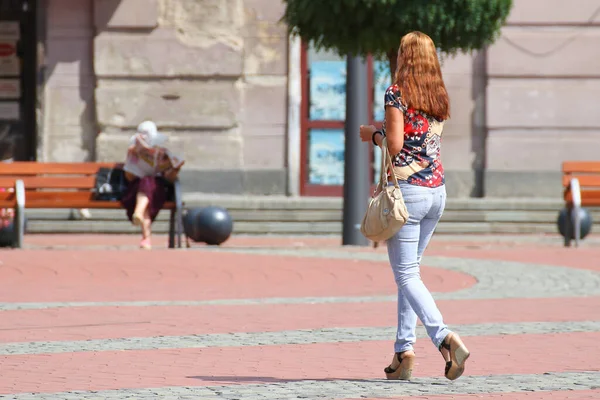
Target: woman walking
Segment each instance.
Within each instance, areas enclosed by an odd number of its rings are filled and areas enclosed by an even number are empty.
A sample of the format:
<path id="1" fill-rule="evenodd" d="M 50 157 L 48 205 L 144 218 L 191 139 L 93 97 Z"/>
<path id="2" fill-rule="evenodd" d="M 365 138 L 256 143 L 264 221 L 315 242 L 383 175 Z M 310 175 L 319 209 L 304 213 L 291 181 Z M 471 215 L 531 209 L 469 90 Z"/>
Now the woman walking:
<path id="1" fill-rule="evenodd" d="M 416 340 L 415 330 L 418 316 L 425 327 L 428 335 L 441 353 L 446 363 L 444 376 L 453 381 L 462 375 L 470 353 L 457 334 L 449 330 L 432 296 L 422 281 L 420 275 L 420 264 L 422 256 L 444 211 L 446 196 L 444 172 L 440 158 L 440 145 L 444 124 L 450 115 L 449 98 L 443 79 L 435 45 L 429 36 L 420 32 L 411 32 L 403 37 L 400 44 L 394 82 L 385 93 L 385 118 L 382 132 L 371 125 L 361 126 L 360 133 L 362 141 L 370 141 L 380 147 L 385 137 L 394 166 L 393 172 L 398 180 L 410 218 L 399 232 L 387 241 L 388 254 L 398 289 L 398 324 L 393 361 L 384 370 L 388 379 L 410 380 L 415 359 L 413 347 Z"/>

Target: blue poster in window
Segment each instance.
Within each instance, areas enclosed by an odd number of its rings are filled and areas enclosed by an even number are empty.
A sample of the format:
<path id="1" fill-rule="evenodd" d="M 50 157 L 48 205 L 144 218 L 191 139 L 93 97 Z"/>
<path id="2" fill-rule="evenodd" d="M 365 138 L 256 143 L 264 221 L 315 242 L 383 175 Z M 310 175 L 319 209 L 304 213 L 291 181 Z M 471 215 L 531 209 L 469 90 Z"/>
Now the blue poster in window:
<path id="1" fill-rule="evenodd" d="M 373 61 L 374 86 L 373 91 L 374 89 L 373 113 L 375 121 L 383 121 L 385 115 L 384 104 L 384 96 L 387 89 L 391 84 L 391 79 L 389 69 L 389 61 Z"/>
<path id="2" fill-rule="evenodd" d="M 321 185 L 343 185 L 344 179 L 344 158 L 345 140 L 344 131 L 340 129 L 312 129 L 309 134 L 309 183 Z"/>
<path id="3" fill-rule="evenodd" d="M 311 120 L 345 120 L 346 84 L 346 61 L 313 61 L 310 65 L 310 105 L 309 116 Z"/>

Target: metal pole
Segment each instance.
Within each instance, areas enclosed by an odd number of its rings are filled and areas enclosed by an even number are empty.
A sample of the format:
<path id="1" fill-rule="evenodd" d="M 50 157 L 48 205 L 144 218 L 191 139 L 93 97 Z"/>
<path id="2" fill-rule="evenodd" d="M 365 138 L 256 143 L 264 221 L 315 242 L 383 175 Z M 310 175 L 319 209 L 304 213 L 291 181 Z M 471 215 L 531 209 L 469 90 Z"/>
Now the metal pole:
<path id="1" fill-rule="evenodd" d="M 343 225 L 343 245 L 369 246 L 369 242 L 360 231 L 360 226 L 368 202 L 370 186 L 369 146 L 361 142 L 359 134 L 360 125 L 368 123 L 369 119 L 368 110 L 367 66 L 364 59 L 348 55 L 347 60 L 346 107 L 345 138 Z"/>

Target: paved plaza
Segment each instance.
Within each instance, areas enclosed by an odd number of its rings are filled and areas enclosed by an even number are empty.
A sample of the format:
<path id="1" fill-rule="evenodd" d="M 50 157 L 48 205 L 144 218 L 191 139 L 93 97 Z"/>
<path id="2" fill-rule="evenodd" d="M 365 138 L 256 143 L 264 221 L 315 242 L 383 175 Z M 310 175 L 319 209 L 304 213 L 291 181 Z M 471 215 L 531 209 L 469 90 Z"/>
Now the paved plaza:
<path id="1" fill-rule="evenodd" d="M 0 399 L 245 399 L 254 400 L 305 399 L 402 399 L 406 400 L 489 399 L 600 399 L 600 239 L 592 236 L 579 248 L 563 248 L 559 236 L 435 236 L 423 260 L 422 277 L 435 297 L 449 327 L 459 333 L 471 351 L 465 375 L 453 383 L 443 378 L 444 360 L 419 325 L 416 348 L 417 360 L 412 382 L 385 381 L 383 369 L 392 360 L 396 318 L 395 286 L 384 246 L 377 248 L 342 248 L 338 238 L 235 237 L 219 248 L 196 245 L 189 249 L 141 251 L 136 249 L 137 237 L 112 235 L 28 235 L 26 250 L 0 250 Z M 155 238 L 156 245 L 167 241 Z"/>

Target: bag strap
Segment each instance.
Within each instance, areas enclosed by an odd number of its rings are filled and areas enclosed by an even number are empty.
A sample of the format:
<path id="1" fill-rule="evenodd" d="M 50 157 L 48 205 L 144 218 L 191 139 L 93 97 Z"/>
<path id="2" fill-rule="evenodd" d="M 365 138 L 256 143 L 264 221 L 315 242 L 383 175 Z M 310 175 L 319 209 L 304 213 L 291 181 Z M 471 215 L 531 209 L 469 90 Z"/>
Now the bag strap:
<path id="1" fill-rule="evenodd" d="M 387 184 L 387 170 L 389 167 L 393 180 L 394 186 L 399 189 L 399 184 L 397 179 L 393 170 L 393 164 L 389 150 L 387 144 L 387 139 L 385 136 L 382 141 L 381 147 L 382 153 L 382 160 L 381 164 L 380 171 L 379 189 L 383 189 L 385 184 Z"/>
<path id="2" fill-rule="evenodd" d="M 382 153 L 381 157 L 380 170 L 380 175 L 378 184 L 375 192 L 379 192 L 383 190 L 384 182 L 384 181 L 387 182 L 387 176 L 386 169 L 387 159 L 384 151 L 386 138 L 384 137 L 382 141 L 381 148 Z"/>

